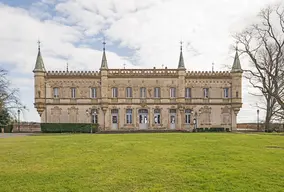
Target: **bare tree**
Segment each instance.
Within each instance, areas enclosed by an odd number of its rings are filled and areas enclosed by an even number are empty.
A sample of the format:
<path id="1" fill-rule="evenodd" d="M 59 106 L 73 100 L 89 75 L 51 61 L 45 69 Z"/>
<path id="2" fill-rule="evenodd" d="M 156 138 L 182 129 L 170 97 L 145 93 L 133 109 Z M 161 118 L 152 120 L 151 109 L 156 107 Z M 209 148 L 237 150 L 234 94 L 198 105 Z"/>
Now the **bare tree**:
<path id="1" fill-rule="evenodd" d="M 253 87 L 259 89 L 266 101 L 266 125 L 267 127 L 272 119 L 273 121 L 275 115 L 279 117 L 284 111 L 284 52 L 284 8 L 279 6 L 269 7 L 262 10 L 259 14 L 260 22 L 251 26 L 242 32 L 235 35 L 234 37 L 239 44 L 240 42 L 240 53 L 248 57 L 252 67 L 249 69 L 245 69 L 246 76 L 250 83 Z"/>
<path id="2" fill-rule="evenodd" d="M 10 81 L 7 78 L 8 72 L 4 69 L 0 69 L 0 114 L 9 112 L 8 113 L 12 116 L 15 115 L 15 109 L 19 110 L 23 110 L 25 108 L 20 102 L 18 95 L 18 89 L 12 88 Z"/>

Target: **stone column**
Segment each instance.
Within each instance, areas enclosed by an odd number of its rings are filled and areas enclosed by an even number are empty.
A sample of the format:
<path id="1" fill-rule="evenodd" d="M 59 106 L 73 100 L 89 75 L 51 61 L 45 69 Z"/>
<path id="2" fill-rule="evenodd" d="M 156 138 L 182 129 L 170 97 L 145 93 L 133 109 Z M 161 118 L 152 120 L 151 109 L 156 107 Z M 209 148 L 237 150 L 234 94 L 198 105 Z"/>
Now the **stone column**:
<path id="1" fill-rule="evenodd" d="M 180 116 L 179 121 L 179 126 L 180 124 L 179 128 L 181 129 L 184 129 L 184 125 L 183 127 L 185 121 L 184 120 L 185 116 L 184 111 L 184 109 L 180 109 L 179 112 L 180 113 L 179 118 Z"/>

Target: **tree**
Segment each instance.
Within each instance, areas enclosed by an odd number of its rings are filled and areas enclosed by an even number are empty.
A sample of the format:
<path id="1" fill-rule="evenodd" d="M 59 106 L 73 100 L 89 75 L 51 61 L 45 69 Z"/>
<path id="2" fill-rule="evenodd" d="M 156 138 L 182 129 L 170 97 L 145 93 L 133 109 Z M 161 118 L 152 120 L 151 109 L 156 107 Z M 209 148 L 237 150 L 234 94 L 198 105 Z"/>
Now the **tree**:
<path id="1" fill-rule="evenodd" d="M 248 57 L 252 67 L 244 70 L 247 78 L 253 87 L 259 89 L 266 102 L 265 108 L 266 112 L 265 126 L 268 128 L 270 122 L 282 116 L 284 112 L 284 52 L 284 8 L 279 6 L 270 7 L 270 6 L 262 10 L 259 14 L 259 23 L 254 24 L 248 28 L 234 36 L 235 40 L 240 44 L 240 53 Z"/>
<path id="2" fill-rule="evenodd" d="M 0 69 L 0 116 L 1 114 L 3 118 L 8 116 L 7 115 L 8 113 L 11 117 L 12 116 L 16 114 L 16 110 L 22 110 L 25 108 L 20 102 L 18 95 L 18 89 L 12 88 L 10 81 L 7 78 L 8 73 L 5 69 L 1 68 Z"/>

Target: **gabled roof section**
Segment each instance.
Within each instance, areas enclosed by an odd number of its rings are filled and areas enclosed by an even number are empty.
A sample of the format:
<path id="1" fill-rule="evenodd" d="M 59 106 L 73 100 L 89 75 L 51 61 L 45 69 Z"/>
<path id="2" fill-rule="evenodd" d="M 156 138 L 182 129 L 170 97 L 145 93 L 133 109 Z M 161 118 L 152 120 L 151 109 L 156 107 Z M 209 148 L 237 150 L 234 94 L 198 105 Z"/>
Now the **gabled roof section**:
<path id="1" fill-rule="evenodd" d="M 34 72 L 46 72 L 44 64 L 41 53 L 40 46 L 40 41 L 38 41 L 38 53 L 36 61 L 35 67 L 33 71 Z"/>
<path id="2" fill-rule="evenodd" d="M 236 51 L 234 61 L 231 72 L 236 73 L 242 73 L 243 71 L 241 67 L 241 66 L 238 53 L 238 47 L 236 47 Z"/>

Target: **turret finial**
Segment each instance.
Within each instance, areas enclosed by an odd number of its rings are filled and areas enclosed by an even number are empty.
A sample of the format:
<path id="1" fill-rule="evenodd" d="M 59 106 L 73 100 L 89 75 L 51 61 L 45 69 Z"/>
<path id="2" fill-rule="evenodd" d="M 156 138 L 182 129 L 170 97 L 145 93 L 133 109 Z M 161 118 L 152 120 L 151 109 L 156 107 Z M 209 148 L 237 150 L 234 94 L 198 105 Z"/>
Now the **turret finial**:
<path id="1" fill-rule="evenodd" d="M 105 51 L 105 47 L 106 43 L 105 41 L 105 37 L 104 36 L 103 45 L 103 51 Z"/>
<path id="2" fill-rule="evenodd" d="M 105 38 L 104 36 L 103 45 L 103 55 L 101 64 L 101 68 L 99 69 L 108 69 L 108 66 L 106 56 L 105 49 L 106 41 L 105 43 Z"/>
<path id="3" fill-rule="evenodd" d="M 37 43 L 38 43 L 38 51 L 40 51 L 40 45 L 41 43 L 39 39 Z"/>
<path id="4" fill-rule="evenodd" d="M 178 69 L 185 69 L 184 60 L 183 58 L 182 47 L 183 42 L 181 40 L 180 42 L 180 54 L 178 66 Z"/>

